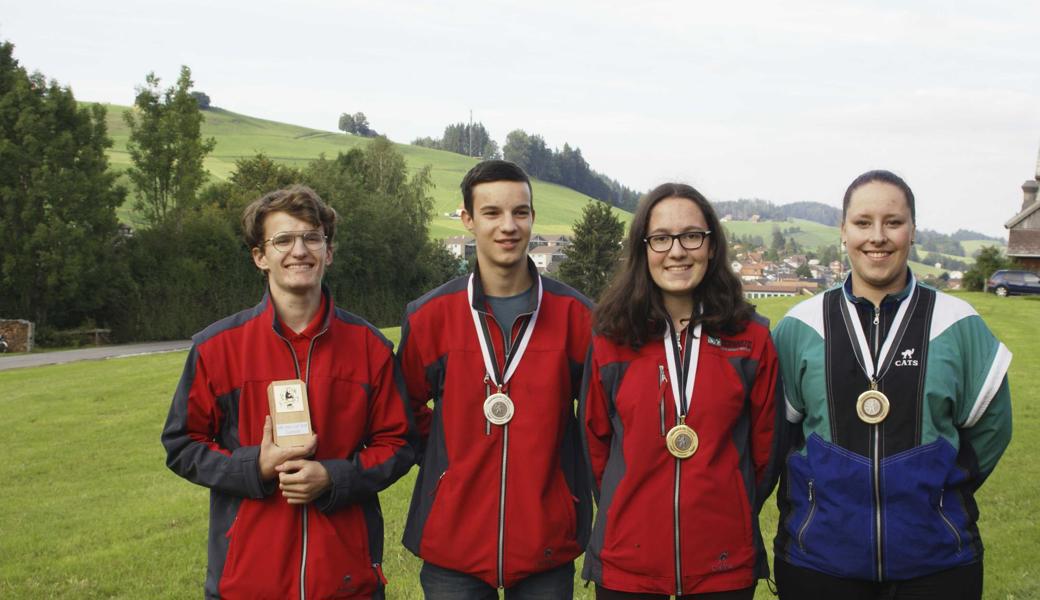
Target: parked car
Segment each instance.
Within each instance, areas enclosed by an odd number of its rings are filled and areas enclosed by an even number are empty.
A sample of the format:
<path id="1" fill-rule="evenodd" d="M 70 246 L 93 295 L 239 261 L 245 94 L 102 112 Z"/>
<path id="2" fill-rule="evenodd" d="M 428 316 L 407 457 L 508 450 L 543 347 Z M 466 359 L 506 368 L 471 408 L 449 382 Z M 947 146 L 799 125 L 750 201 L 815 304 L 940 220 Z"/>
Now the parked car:
<path id="1" fill-rule="evenodd" d="M 1012 295 L 1029 294 L 1040 294 L 1040 276 L 1029 271 L 1009 270 L 998 270 L 990 276 L 985 285 L 985 291 L 991 291 L 1001 297 Z"/>

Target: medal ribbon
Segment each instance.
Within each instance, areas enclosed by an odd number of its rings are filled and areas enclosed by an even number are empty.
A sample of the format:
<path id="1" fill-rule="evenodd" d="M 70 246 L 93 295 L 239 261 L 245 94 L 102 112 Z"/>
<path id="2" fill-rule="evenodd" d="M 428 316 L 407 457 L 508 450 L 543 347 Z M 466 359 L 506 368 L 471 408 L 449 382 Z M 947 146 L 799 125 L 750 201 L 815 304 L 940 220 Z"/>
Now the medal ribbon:
<path id="1" fill-rule="evenodd" d="M 700 340 L 702 325 L 698 324 L 692 331 L 687 330 L 684 353 L 679 361 L 680 354 L 677 335 L 673 334 L 670 323 L 666 323 L 665 335 L 663 340 L 673 395 L 676 406 L 677 414 L 685 417 L 692 400 L 696 372 L 699 359 Z"/>
<path id="2" fill-rule="evenodd" d="M 875 367 L 874 359 L 860 321 L 856 313 L 856 309 L 846 293 L 842 292 L 842 314 L 850 340 L 854 342 L 853 347 L 857 361 L 863 371 L 872 382 L 878 382 L 885 374 L 891 365 L 895 356 L 895 351 L 902 339 L 910 322 L 905 318 L 910 311 L 911 305 L 916 305 L 918 296 L 917 292 L 916 279 L 912 277 L 910 293 L 900 304 L 892 325 L 878 354 L 878 363 Z"/>
<path id="3" fill-rule="evenodd" d="M 480 312 L 473 308 L 473 297 L 474 275 L 471 273 L 467 288 L 470 308 L 487 373 L 495 385 L 500 389 L 506 385 L 520 362 L 533 333 L 540 310 L 542 295 L 541 277 L 537 276 L 537 299 L 536 308 L 530 318 L 522 325 L 519 335 L 520 340 L 518 344 L 513 344 L 506 354 L 503 366 L 505 372 L 504 376 L 500 375 L 492 341 L 485 320 L 481 318 Z"/>

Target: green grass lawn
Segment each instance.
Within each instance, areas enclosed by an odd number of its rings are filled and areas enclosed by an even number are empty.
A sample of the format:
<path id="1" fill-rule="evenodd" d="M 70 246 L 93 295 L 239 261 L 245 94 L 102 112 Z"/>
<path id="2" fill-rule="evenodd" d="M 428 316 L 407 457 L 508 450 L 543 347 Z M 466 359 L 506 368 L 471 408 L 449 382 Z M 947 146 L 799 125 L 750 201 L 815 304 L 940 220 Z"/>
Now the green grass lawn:
<path id="1" fill-rule="evenodd" d="M 0 598 L 184 598 L 200 596 L 205 573 L 208 491 L 184 481 L 166 469 L 159 436 L 186 353 L 173 353 L 0 372 L 0 426 L 6 446 L 0 467 Z M 1040 579 L 1036 559 L 1040 539 L 1040 419 L 1040 331 L 1040 301 L 1028 298 L 1001 299 L 978 292 L 960 296 L 971 302 L 1015 355 L 1010 375 L 1015 407 L 1014 440 L 996 471 L 979 493 L 982 534 L 987 546 L 985 598 L 1007 600 L 1040 597 Z M 399 543 L 415 470 L 381 495 L 387 524 L 385 566 L 391 599 L 421 598 L 417 576 L 419 564 Z M 775 324 L 795 299 L 759 299 L 759 310 Z M 769 541 L 776 526 L 776 507 L 770 500 L 761 518 Z M 592 598 L 591 588 L 577 587 L 576 598 Z M 757 599 L 770 598 L 765 585 L 760 584 Z M 395 342 L 399 334 L 395 327 L 385 331 Z"/>

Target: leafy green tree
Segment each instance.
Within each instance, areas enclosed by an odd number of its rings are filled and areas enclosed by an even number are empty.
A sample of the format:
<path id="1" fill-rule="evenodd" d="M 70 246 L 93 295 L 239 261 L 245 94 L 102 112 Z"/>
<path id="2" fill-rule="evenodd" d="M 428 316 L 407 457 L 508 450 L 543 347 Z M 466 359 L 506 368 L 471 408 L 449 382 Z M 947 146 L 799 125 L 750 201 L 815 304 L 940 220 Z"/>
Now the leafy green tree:
<path id="1" fill-rule="evenodd" d="M 778 253 L 784 250 L 786 241 L 782 233 L 778 227 L 774 225 L 772 229 L 772 240 L 770 248 Z"/>
<path id="2" fill-rule="evenodd" d="M 832 262 L 840 259 L 840 254 L 837 245 L 828 245 L 819 249 L 820 253 L 820 260 L 823 265 L 828 265 Z"/>
<path id="3" fill-rule="evenodd" d="M 559 275 L 561 280 L 593 299 L 597 299 L 611 279 L 620 257 L 624 232 L 624 226 L 615 214 L 609 204 L 598 201 L 590 201 L 583 207 L 582 218 L 574 226 L 575 234 L 571 245 L 564 249 L 568 259 L 560 265 Z"/>
<path id="4" fill-rule="evenodd" d="M 457 274 L 459 266 L 442 245 L 428 239 L 428 230 L 433 208 L 433 200 L 429 194 L 432 184 L 429 166 L 410 175 L 403 157 L 386 138 L 377 137 L 363 149 L 354 149 L 332 160 L 323 158 L 312 162 L 303 172 L 304 180 L 338 211 L 341 220 L 336 238 L 334 260 L 326 275 L 326 281 L 333 291 L 338 303 L 382 326 L 398 323 L 406 303 Z"/>
<path id="5" fill-rule="evenodd" d="M 990 275 L 997 270 L 1013 268 L 1014 262 L 1003 255 L 1001 248 L 994 246 L 985 246 L 980 250 L 975 263 L 964 275 L 962 281 L 962 288 L 973 291 L 981 291 Z"/>
<path id="6" fill-rule="evenodd" d="M 275 162 L 262 152 L 251 157 L 238 159 L 228 181 L 213 183 L 203 188 L 199 196 L 199 203 L 202 207 L 213 206 L 224 211 L 226 220 L 234 228 L 238 229 L 241 213 L 245 206 L 255 199 L 271 191 L 283 188 L 296 183 L 303 183 L 303 176 L 299 169 Z"/>
<path id="7" fill-rule="evenodd" d="M 125 190 L 117 186 L 104 151 L 110 146 L 103 106 L 79 107 L 70 89 L 45 80 L 42 74 L 29 75 L 13 56 L 14 47 L 9 41 L 0 43 L 0 241 L 0 315 L 34 320 L 41 331 L 51 327 L 71 327 L 90 320 L 103 325 L 119 308 L 120 291 L 129 283 L 119 249 L 120 239 L 115 211 L 125 200 Z"/>
<path id="8" fill-rule="evenodd" d="M 195 99 L 201 111 L 202 110 L 206 110 L 210 108 L 211 104 L 211 100 L 209 96 L 203 92 L 199 91 L 191 92 L 191 96 Z"/>
<path id="9" fill-rule="evenodd" d="M 429 148 L 439 149 L 443 149 L 441 144 L 441 140 L 427 136 L 417 138 L 411 142 L 411 145 L 419 146 Z"/>
<path id="10" fill-rule="evenodd" d="M 362 112 L 358 112 L 353 115 L 354 129 L 353 133 L 365 137 L 372 137 L 376 135 L 375 131 L 371 129 L 367 116 Z"/>
<path id="11" fill-rule="evenodd" d="M 133 166 L 126 172 L 137 194 L 135 208 L 143 214 L 147 223 L 154 225 L 161 223 L 176 210 L 193 206 L 198 192 L 208 175 L 203 166 L 204 157 L 217 145 L 213 138 L 201 139 L 202 115 L 197 101 L 191 94 L 192 82 L 190 69 L 183 65 L 177 83 L 164 91 L 160 89 L 161 80 L 152 73 L 147 74 L 145 85 L 138 88 L 133 110 L 123 114 L 130 131 L 127 147 Z"/>
<path id="12" fill-rule="evenodd" d="M 784 244 L 783 249 L 785 255 L 789 256 L 801 253 L 801 248 L 794 237 L 786 238 Z"/>
<path id="13" fill-rule="evenodd" d="M 217 206 L 206 206 L 182 212 L 177 220 L 170 219 L 152 227 L 138 231 L 126 244 L 134 286 L 124 299 L 125 310 L 114 328 L 117 338 L 134 340 L 184 339 L 219 318 L 239 311 L 257 302 L 262 295 L 264 282 L 251 261 L 237 222 L 231 222 Z"/>
<path id="14" fill-rule="evenodd" d="M 473 124 L 463 123 L 457 123 L 446 126 L 442 137 L 437 146 L 438 148 L 460 154 L 486 159 L 496 158 L 500 156 L 498 145 L 491 137 L 484 125 L 479 122 Z"/>
<path id="15" fill-rule="evenodd" d="M 810 268 L 807 263 L 803 263 L 796 268 L 795 273 L 799 278 L 803 278 L 807 279 L 812 278 L 812 273 Z"/>
<path id="16" fill-rule="evenodd" d="M 370 126 L 368 119 L 363 112 L 357 112 L 352 115 L 348 113 L 342 113 L 339 118 L 338 129 L 346 133 L 366 137 L 374 137 L 378 135 Z"/>
<path id="17" fill-rule="evenodd" d="M 353 115 L 346 113 L 342 113 L 339 118 L 338 125 L 338 129 L 346 133 L 351 134 L 355 133 L 356 127 Z"/>

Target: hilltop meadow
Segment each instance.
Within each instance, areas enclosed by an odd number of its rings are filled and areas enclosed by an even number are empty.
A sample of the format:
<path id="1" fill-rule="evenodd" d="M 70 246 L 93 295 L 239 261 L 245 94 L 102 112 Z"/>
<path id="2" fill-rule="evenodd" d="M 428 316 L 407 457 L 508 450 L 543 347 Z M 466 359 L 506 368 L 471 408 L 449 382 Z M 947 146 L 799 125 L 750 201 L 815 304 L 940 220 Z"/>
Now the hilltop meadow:
<path id="1" fill-rule="evenodd" d="M 216 180 L 224 180 L 233 172 L 237 160 L 251 157 L 261 152 L 277 162 L 301 168 L 321 155 L 334 159 L 338 153 L 370 144 L 369 138 L 317 130 L 247 116 L 216 108 L 204 111 L 203 137 L 214 137 L 217 141 L 216 149 L 205 159 L 205 167 Z M 467 233 L 460 220 L 446 216 L 461 206 L 459 185 L 465 172 L 477 163 L 477 159 L 450 152 L 395 142 L 394 148 L 403 155 L 410 170 L 414 172 L 427 165 L 432 165 L 431 176 L 435 187 L 431 190 L 435 214 L 430 226 L 430 237 L 439 238 Z M 571 224 L 580 218 L 582 208 L 591 198 L 563 186 L 535 180 L 533 186 L 537 218 L 537 232 L 549 234 L 571 233 Z M 108 129 L 114 145 L 109 152 L 110 163 L 113 169 L 124 170 L 130 166 L 130 158 L 125 149 L 130 134 L 122 115 L 130 108 L 106 103 Z M 631 214 L 615 208 L 615 213 L 626 223 L 630 221 Z M 128 206 L 120 215 L 123 220 L 134 221 Z"/>
<path id="2" fill-rule="evenodd" d="M 369 138 L 324 131 L 247 116 L 219 108 L 204 110 L 203 137 L 213 137 L 217 142 L 215 150 L 205 159 L 205 166 L 214 180 L 226 180 L 234 171 L 236 161 L 262 152 L 274 161 L 299 168 L 322 155 L 332 158 L 338 153 L 362 147 L 371 142 Z M 430 164 L 433 185 L 434 215 L 429 228 L 432 239 L 467 233 L 460 220 L 446 216 L 462 206 L 459 185 L 464 174 L 476 163 L 477 159 L 450 152 L 413 145 L 395 143 L 394 148 L 404 156 L 409 169 L 414 172 Z M 571 234 L 573 223 L 580 219 L 582 206 L 593 199 L 569 188 L 535 179 L 533 185 L 536 212 L 536 232 L 546 234 Z M 775 226 L 800 230 L 790 235 L 801 247 L 812 249 L 840 243 L 838 228 L 795 217 L 786 221 L 732 221 L 724 224 L 728 232 L 742 236 L 755 235 L 768 240 Z M 123 117 L 128 107 L 105 103 L 107 111 L 106 121 L 113 146 L 108 153 L 112 168 L 121 172 L 130 166 L 130 157 L 125 148 L 130 134 Z M 937 276 L 943 271 L 925 263 L 912 262 L 915 272 L 925 276 Z M 983 246 L 995 244 L 987 239 L 961 242 L 969 257 Z M 120 219 L 133 223 L 135 219 L 128 204 L 120 211 Z M 627 225 L 632 219 L 631 213 L 613 207 L 613 212 Z"/>
<path id="3" fill-rule="evenodd" d="M 201 596 L 205 571 L 208 491 L 184 481 L 166 469 L 159 436 L 186 353 L 170 353 L 0 372 L 0 417 L 8 444 L 0 469 L 4 484 L 0 497 L 0 598 L 184 598 Z M 1040 576 L 1035 558 L 1040 542 L 1040 439 L 1040 398 L 1033 391 L 1040 387 L 1040 301 L 1028 298 L 999 299 L 979 292 L 959 295 L 971 303 L 1014 354 L 1010 377 L 1014 407 L 1014 433 L 1010 448 L 979 494 L 982 536 L 986 544 L 985 599 L 990 600 L 1020 600 L 1040 597 Z M 387 526 L 384 570 L 390 580 L 388 599 L 421 599 L 417 576 L 419 564 L 399 543 L 415 470 L 380 495 Z M 775 323 L 796 299 L 758 300 L 759 310 Z M 761 518 L 769 547 L 776 524 L 776 504 L 770 499 Z M 578 581 L 576 599 L 592 598 L 592 592 Z M 772 598 L 764 581 L 759 583 L 756 599 Z M 395 328 L 384 331 L 395 341 L 400 332 Z"/>

